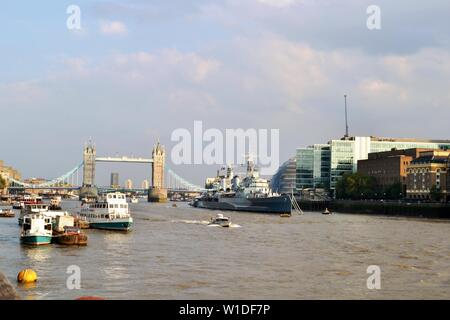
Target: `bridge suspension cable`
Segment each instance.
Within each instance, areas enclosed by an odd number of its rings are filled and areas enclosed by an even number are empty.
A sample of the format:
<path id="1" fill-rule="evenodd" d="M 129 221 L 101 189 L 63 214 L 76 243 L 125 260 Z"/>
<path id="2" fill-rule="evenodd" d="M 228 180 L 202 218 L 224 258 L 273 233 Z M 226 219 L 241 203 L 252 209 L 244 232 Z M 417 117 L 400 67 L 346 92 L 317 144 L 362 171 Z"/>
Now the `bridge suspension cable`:
<path id="1" fill-rule="evenodd" d="M 15 186 L 18 186 L 28 188 L 42 188 L 54 186 L 66 182 L 68 183 L 71 178 L 73 183 L 74 176 L 77 176 L 77 182 L 78 180 L 78 173 L 81 168 L 84 164 L 82 163 L 80 164 L 61 176 L 51 180 L 39 184 L 35 184 L 27 183 L 13 179 L 9 179 L 10 182 L 14 183 Z"/>
<path id="2" fill-rule="evenodd" d="M 205 189 L 186 180 L 177 174 L 171 169 L 166 166 L 167 179 L 168 183 L 168 187 L 174 189 L 183 189 L 191 191 L 204 191 Z"/>

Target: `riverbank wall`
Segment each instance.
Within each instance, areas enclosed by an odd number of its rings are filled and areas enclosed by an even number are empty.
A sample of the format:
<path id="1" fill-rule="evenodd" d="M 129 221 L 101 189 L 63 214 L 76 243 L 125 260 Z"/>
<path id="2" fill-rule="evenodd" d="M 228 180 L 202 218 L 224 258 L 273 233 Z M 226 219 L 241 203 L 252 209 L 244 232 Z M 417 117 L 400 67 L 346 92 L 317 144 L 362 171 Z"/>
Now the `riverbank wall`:
<path id="1" fill-rule="evenodd" d="M 299 204 L 302 210 L 307 211 L 323 211 L 326 207 L 333 212 L 342 213 L 352 213 L 359 214 L 380 215 L 395 216 L 418 217 L 438 219 L 450 219 L 450 204 L 436 203 L 418 203 L 396 202 L 366 201 L 340 200 L 332 200 L 334 201 L 314 202 L 300 201 Z"/>

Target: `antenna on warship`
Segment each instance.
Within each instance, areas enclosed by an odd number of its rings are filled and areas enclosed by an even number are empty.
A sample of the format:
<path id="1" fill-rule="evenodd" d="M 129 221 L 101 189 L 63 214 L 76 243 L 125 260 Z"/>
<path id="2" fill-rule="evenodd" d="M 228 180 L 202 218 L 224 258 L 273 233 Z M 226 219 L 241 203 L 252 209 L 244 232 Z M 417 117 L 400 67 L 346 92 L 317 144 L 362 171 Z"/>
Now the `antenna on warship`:
<path id="1" fill-rule="evenodd" d="M 344 97 L 345 107 L 345 120 L 346 130 L 345 137 L 347 138 L 349 135 L 348 125 L 347 110 L 347 96 L 345 93 Z"/>

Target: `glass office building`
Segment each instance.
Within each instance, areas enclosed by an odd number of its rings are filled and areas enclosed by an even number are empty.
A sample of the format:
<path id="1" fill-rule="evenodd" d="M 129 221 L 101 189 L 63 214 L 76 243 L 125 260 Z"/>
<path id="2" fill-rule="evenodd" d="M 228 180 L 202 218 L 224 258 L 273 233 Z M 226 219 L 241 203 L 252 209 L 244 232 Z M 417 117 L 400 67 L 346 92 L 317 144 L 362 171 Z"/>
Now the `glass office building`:
<path id="1" fill-rule="evenodd" d="M 297 149 L 296 160 L 296 187 L 298 192 L 301 189 L 325 187 L 332 191 L 335 189 L 337 181 L 346 173 L 356 172 L 358 160 L 367 159 L 369 153 L 375 152 L 388 151 L 394 149 L 427 148 L 432 149 L 450 149 L 450 140 L 428 140 L 402 139 L 371 137 L 346 137 L 339 140 L 332 140 L 327 144 L 318 144 L 305 148 L 301 148 Z"/>
<path id="2" fill-rule="evenodd" d="M 323 188 L 328 189 L 330 180 L 330 146 L 326 144 L 316 144 L 306 148 L 301 148 L 297 149 L 296 160 L 296 188 L 297 190 L 313 188 Z"/>
<path id="3" fill-rule="evenodd" d="M 281 194 L 288 194 L 295 193 L 296 189 L 296 158 L 291 158 L 280 166 L 279 170 L 277 172 L 272 178 L 270 184 L 271 189 L 275 192 Z"/>

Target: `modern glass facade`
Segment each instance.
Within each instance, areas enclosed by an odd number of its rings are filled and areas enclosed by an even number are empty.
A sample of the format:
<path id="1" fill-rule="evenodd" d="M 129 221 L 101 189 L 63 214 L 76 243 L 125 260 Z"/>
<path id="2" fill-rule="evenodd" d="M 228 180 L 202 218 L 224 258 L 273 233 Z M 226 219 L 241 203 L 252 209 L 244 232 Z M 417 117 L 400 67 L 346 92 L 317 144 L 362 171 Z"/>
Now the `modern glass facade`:
<path id="1" fill-rule="evenodd" d="M 288 194 L 295 193 L 296 189 L 296 158 L 292 158 L 282 164 L 276 174 L 272 178 L 270 184 L 271 190 L 280 194 Z"/>
<path id="2" fill-rule="evenodd" d="M 356 172 L 358 160 L 367 159 L 369 153 L 375 152 L 388 151 L 395 149 L 425 148 L 430 149 L 450 149 L 450 141 L 425 141 L 410 139 L 399 139 L 368 137 L 349 137 L 338 140 L 332 140 L 327 144 L 318 144 L 305 148 L 301 148 L 297 149 L 296 160 L 296 187 L 298 192 L 300 189 L 325 187 L 334 190 L 337 182 L 345 173 L 349 173 Z"/>
<path id="3" fill-rule="evenodd" d="M 317 144 L 309 147 L 297 149 L 296 162 L 296 189 L 298 190 L 312 188 L 329 188 L 330 174 L 330 146 L 325 144 Z"/>

